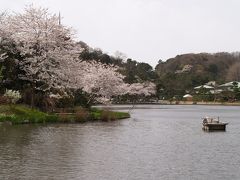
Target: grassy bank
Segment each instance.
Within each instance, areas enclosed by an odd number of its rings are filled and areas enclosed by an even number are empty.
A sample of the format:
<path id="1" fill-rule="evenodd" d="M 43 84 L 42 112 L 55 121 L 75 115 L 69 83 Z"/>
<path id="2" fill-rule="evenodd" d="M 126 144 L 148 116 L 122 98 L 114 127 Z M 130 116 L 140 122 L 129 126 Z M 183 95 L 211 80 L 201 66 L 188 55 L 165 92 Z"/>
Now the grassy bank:
<path id="1" fill-rule="evenodd" d="M 40 123 L 78 123 L 90 121 L 108 121 L 126 118 L 128 118 L 131 116 L 127 113 L 121 112 L 115 112 L 111 111 L 101 110 L 94 108 L 90 110 L 83 109 L 79 108 L 75 111 L 71 113 L 60 113 L 48 114 L 35 109 L 33 109 L 23 105 L 1 105 L 0 108 L 0 122 L 9 122 L 13 124 L 19 124 Z"/>

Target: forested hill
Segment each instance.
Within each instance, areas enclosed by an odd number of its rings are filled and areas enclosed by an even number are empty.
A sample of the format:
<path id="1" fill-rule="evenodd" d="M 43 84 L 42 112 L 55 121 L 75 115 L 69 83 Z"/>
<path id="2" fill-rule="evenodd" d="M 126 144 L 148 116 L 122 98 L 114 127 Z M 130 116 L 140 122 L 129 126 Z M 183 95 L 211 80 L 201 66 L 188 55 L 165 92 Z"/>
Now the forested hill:
<path id="1" fill-rule="evenodd" d="M 171 74 L 187 74 L 191 76 L 201 76 L 202 80 L 214 80 L 219 81 L 238 80 L 239 77 L 235 76 L 240 65 L 240 53 L 229 53 L 221 52 L 223 53 L 207 54 L 209 53 L 191 54 L 187 54 L 179 55 L 174 58 L 169 59 L 165 62 L 160 61 L 158 65 L 156 66 L 156 70 L 157 74 L 161 77 Z"/>
<path id="2" fill-rule="evenodd" d="M 215 81 L 219 84 L 229 81 L 240 81 L 240 53 L 230 53 L 220 52 L 222 53 L 208 54 L 210 53 L 191 54 L 187 54 L 179 55 L 174 58 L 169 59 L 165 62 L 161 61 L 160 60 L 158 65 L 156 66 L 155 71 L 158 75 L 158 81 L 157 79 L 158 88 L 158 92 L 164 89 L 165 93 L 170 96 L 177 94 L 181 95 L 192 89 L 196 86 L 204 84 L 210 81 Z"/>

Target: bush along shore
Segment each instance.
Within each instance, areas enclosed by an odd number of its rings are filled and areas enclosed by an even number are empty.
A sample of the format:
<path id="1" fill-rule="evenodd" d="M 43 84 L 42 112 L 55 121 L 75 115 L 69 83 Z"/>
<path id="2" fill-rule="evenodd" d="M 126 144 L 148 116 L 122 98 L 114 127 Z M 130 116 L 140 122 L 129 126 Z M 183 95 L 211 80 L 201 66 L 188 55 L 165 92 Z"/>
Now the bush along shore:
<path id="1" fill-rule="evenodd" d="M 72 108 L 70 113 L 69 109 L 68 111 L 61 110 L 63 111 L 56 113 L 45 113 L 40 111 L 36 109 L 33 109 L 27 106 L 23 105 L 1 105 L 0 108 L 0 123 L 17 124 L 22 124 L 45 123 L 80 123 L 94 121 L 111 121 L 115 120 L 128 118 L 130 117 L 129 113 L 121 112 L 117 112 L 106 110 L 101 110 L 96 108 L 86 109 L 80 107 Z"/>

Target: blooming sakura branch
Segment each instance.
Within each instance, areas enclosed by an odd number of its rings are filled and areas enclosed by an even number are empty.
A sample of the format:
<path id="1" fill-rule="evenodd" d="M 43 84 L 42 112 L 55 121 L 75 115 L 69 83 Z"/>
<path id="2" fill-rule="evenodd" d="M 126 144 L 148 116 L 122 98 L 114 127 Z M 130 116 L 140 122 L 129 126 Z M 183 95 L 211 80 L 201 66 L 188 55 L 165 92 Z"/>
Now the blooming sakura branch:
<path id="1" fill-rule="evenodd" d="M 24 13 L 18 14 L 4 14 L 0 15 L 0 60 L 4 61 L 8 59 L 9 55 L 17 57 L 13 60 L 22 73 L 18 75 L 20 79 L 31 83 L 35 89 L 48 93 L 51 97 L 55 97 L 53 93 L 52 94 L 53 89 L 81 89 L 100 101 L 104 103 L 110 100 L 112 96 L 127 94 L 142 94 L 148 96 L 155 93 L 155 85 L 150 82 L 130 84 L 126 84 L 124 81 L 124 76 L 118 72 L 118 67 L 116 66 L 103 64 L 96 61 L 85 61 L 79 58 L 83 50 L 81 46 L 74 40 L 73 35 L 74 35 L 73 30 L 59 23 L 59 17 L 53 14 L 50 14 L 47 9 L 41 8 L 35 8 L 31 6 L 25 9 Z M 59 95 L 57 95 L 57 99 L 60 99 Z"/>

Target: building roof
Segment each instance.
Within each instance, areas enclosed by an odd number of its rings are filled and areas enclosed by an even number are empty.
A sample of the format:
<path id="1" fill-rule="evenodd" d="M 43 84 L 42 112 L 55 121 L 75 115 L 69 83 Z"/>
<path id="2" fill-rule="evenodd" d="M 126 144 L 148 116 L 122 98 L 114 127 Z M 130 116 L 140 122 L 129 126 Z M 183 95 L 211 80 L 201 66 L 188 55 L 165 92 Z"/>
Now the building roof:
<path id="1" fill-rule="evenodd" d="M 234 82 L 235 82 L 239 85 L 237 86 L 240 87 L 240 82 L 234 81 L 233 81 L 220 85 L 220 87 L 232 87 Z"/>
<path id="2" fill-rule="evenodd" d="M 189 94 L 187 94 L 182 97 L 184 98 L 192 98 L 193 96 Z"/>
<path id="3" fill-rule="evenodd" d="M 207 85 L 200 85 L 202 86 L 198 86 L 193 89 L 199 89 L 203 88 L 208 89 L 214 89 L 214 87 Z"/>

